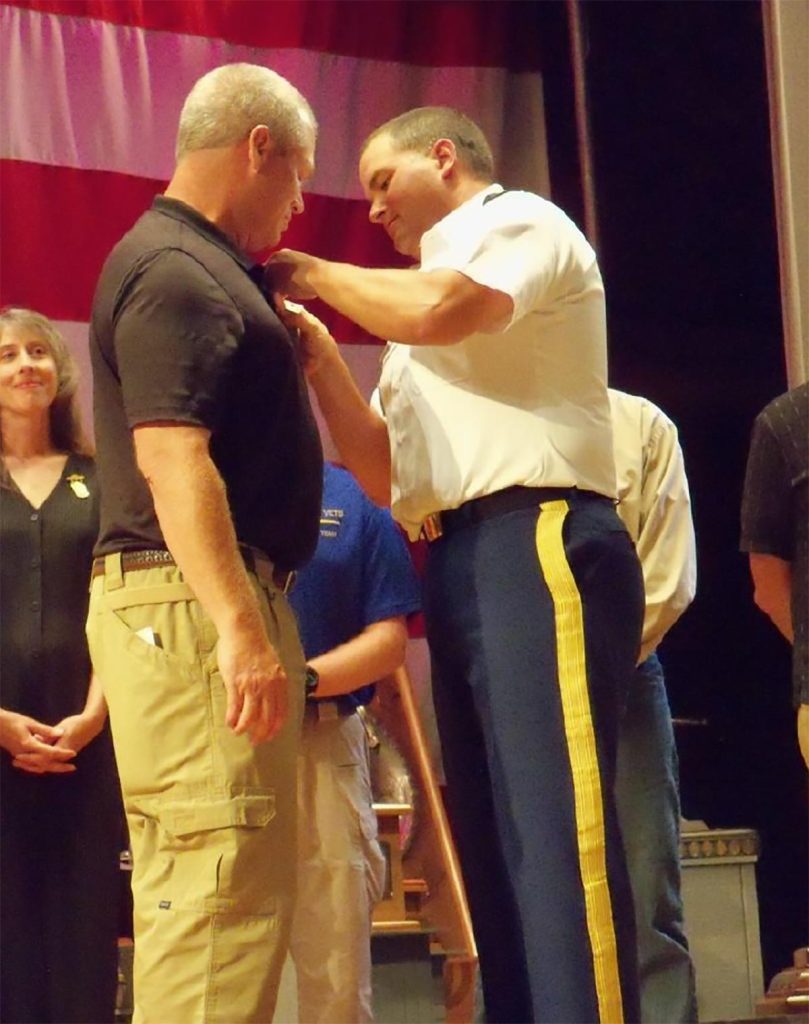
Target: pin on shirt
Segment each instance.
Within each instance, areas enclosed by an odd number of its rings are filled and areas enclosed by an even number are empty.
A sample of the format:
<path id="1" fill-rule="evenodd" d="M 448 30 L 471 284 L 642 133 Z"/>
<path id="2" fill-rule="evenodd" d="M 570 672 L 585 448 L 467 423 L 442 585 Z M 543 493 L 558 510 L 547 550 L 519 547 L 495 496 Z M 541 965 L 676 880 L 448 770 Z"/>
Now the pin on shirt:
<path id="1" fill-rule="evenodd" d="M 85 476 L 81 474 L 70 474 L 67 478 L 70 487 L 76 497 L 82 499 L 86 499 L 90 497 L 90 492 L 85 482 Z"/>

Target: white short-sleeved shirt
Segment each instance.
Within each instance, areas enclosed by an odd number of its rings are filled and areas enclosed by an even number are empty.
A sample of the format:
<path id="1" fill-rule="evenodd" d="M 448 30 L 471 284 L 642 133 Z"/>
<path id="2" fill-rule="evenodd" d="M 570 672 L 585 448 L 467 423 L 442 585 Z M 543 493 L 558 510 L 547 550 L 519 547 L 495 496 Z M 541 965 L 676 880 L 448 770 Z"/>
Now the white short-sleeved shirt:
<path id="1" fill-rule="evenodd" d="M 480 284 L 510 295 L 514 304 L 512 320 L 496 333 L 476 333 L 450 346 L 413 346 L 390 342 L 384 356 L 377 398 L 389 430 L 392 459 L 392 511 L 413 538 L 425 518 L 433 512 L 455 508 L 464 502 L 512 485 L 576 487 L 615 497 L 611 426 L 607 389 L 606 325 L 603 287 L 595 253 L 573 222 L 558 207 L 536 195 L 491 185 L 441 220 L 421 238 L 421 270 L 455 269 Z"/>

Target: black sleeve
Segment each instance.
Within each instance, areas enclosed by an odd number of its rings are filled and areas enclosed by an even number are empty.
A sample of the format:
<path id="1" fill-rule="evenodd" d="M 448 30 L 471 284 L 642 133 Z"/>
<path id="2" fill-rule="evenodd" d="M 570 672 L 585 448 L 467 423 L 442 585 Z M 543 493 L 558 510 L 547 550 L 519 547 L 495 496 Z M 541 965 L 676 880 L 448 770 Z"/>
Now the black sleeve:
<path id="1" fill-rule="evenodd" d="M 115 351 L 122 389 L 125 413 L 130 428 L 144 423 L 163 420 L 203 426 L 214 432 L 222 403 L 219 398 L 227 383 L 230 365 L 243 334 L 243 322 L 232 300 L 213 277 L 190 255 L 179 250 L 163 250 L 149 258 L 128 278 L 117 306 L 114 333 Z"/>
<path id="2" fill-rule="evenodd" d="M 770 554 L 791 562 L 793 557 L 791 519 L 791 485 L 790 476 L 779 441 L 766 417 L 761 414 L 755 421 L 747 464 L 742 504 L 740 549 L 746 552 Z"/>

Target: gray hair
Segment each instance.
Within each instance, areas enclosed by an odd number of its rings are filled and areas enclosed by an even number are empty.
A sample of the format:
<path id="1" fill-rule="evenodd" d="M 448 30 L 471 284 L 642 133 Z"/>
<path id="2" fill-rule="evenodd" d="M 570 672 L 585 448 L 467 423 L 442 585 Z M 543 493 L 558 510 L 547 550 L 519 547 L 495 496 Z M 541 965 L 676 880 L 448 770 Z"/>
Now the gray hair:
<path id="1" fill-rule="evenodd" d="M 467 116 L 454 108 L 438 106 L 432 106 L 412 109 L 382 124 L 367 137 L 361 148 L 361 154 L 375 138 L 387 134 L 398 150 L 427 153 L 438 139 L 446 138 L 454 143 L 460 163 L 477 179 L 490 183 L 494 180 L 494 158 L 489 144 L 481 128 Z"/>
<path id="2" fill-rule="evenodd" d="M 49 411 L 51 440 L 56 450 L 92 455 L 92 446 L 88 441 L 82 425 L 77 389 L 78 385 L 78 371 L 76 363 L 62 336 L 50 320 L 41 314 L 30 309 L 6 307 L 0 311 L 0 341 L 6 331 L 29 332 L 41 340 L 48 348 L 55 362 L 57 378 L 57 391 Z M 2 450 L 2 438 L 0 438 L 0 450 Z"/>
<path id="3" fill-rule="evenodd" d="M 308 126 L 316 132 L 317 123 L 310 105 L 298 90 L 280 75 L 266 67 L 245 63 L 236 63 L 218 67 L 204 75 L 195 83 L 185 101 L 180 116 L 175 156 L 179 159 L 193 151 L 234 145 L 245 140 L 256 125 L 266 125 L 282 152 L 305 145 Z"/>

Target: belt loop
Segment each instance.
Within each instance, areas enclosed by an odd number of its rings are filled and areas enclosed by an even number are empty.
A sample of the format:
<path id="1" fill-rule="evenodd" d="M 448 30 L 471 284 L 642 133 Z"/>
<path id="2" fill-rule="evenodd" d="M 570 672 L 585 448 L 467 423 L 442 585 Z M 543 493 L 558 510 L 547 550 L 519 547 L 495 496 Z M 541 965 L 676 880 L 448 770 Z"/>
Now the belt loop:
<path id="1" fill-rule="evenodd" d="M 105 556 L 104 586 L 106 591 L 114 590 L 122 588 L 124 584 L 122 565 L 122 554 L 119 550 Z"/>

